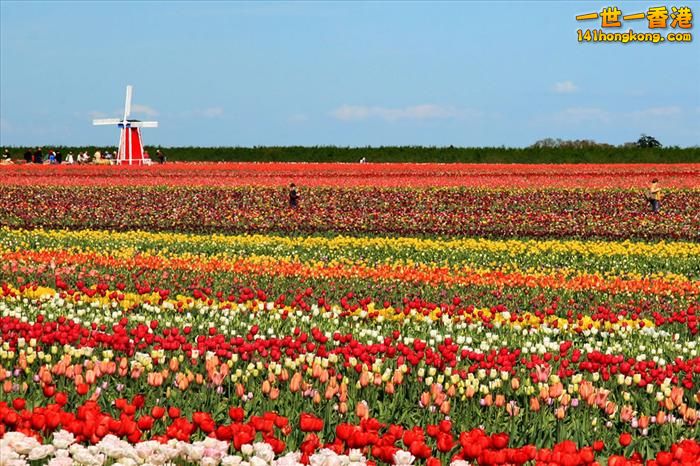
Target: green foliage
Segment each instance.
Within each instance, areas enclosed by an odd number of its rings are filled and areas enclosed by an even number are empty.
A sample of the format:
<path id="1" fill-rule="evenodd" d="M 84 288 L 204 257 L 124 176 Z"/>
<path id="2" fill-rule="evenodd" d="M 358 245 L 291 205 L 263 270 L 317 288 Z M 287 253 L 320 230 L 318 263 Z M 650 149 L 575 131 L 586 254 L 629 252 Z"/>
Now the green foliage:
<path id="1" fill-rule="evenodd" d="M 662 147 L 661 143 L 653 137 L 648 135 L 642 134 L 637 143 L 637 147 L 644 148 L 657 148 Z"/>
<path id="2" fill-rule="evenodd" d="M 581 146 L 510 148 L 500 147 L 433 147 L 411 146 L 370 147 L 300 146 L 276 147 L 174 147 L 146 146 L 153 159 L 157 149 L 162 149 L 168 161 L 285 162 L 357 162 L 364 157 L 367 162 L 466 163 L 679 163 L 700 162 L 700 147 L 681 148 L 677 147 L 658 148 L 595 146 Z M 116 147 L 75 147 L 51 146 L 62 151 L 64 158 L 70 150 L 75 154 L 86 150 L 92 155 L 96 149 L 114 151 Z M 16 160 L 23 160 L 24 147 L 10 147 L 11 157 Z M 45 153 L 49 146 L 45 146 Z"/>

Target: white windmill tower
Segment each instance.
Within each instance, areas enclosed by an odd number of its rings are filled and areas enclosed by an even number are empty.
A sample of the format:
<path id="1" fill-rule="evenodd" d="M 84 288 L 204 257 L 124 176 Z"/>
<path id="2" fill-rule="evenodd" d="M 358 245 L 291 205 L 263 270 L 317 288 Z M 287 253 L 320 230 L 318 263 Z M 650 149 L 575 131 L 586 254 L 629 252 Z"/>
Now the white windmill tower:
<path id="1" fill-rule="evenodd" d="M 146 121 L 132 120 L 128 119 L 131 112 L 131 103 L 133 88 L 130 84 L 126 86 L 126 99 L 123 119 L 116 118 L 100 119 L 93 120 L 93 125 L 116 125 L 121 129 L 117 159 L 117 164 L 146 164 L 150 163 L 150 159 L 144 157 L 144 152 L 140 128 L 154 128 L 158 127 L 158 121 Z"/>

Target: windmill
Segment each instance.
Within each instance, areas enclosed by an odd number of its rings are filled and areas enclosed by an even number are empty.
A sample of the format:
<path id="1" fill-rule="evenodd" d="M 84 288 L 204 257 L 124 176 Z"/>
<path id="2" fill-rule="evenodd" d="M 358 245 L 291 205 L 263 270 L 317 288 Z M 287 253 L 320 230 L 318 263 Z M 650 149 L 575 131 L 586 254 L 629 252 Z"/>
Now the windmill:
<path id="1" fill-rule="evenodd" d="M 140 128 L 154 128 L 158 127 L 158 121 L 141 121 L 128 119 L 131 112 L 131 102 L 133 90 L 133 86 L 127 84 L 126 91 L 126 99 L 123 119 L 116 118 L 98 119 L 93 120 L 93 125 L 116 125 L 121 129 L 120 134 L 118 154 L 116 160 L 117 164 L 150 164 L 150 159 L 144 156 L 143 146 Z"/>

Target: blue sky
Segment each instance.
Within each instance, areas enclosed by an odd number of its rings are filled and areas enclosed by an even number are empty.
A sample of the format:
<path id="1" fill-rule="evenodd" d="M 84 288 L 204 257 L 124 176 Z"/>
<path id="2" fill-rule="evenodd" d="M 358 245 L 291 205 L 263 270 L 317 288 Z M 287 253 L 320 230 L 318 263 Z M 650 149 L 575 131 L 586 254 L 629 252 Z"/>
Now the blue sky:
<path id="1" fill-rule="evenodd" d="M 527 146 L 542 138 L 589 139 L 616 144 L 637 139 L 641 133 L 651 134 L 667 145 L 700 145 L 700 28 L 694 26 L 692 44 L 578 44 L 575 30 L 600 27 L 600 21 L 577 22 L 574 16 L 618 5 L 625 14 L 645 11 L 652 6 L 690 6 L 700 19 L 700 1 L 473 1 L 436 3 L 408 2 L 252 2 L 20 2 L 0 1 L 0 145 L 117 144 L 117 128 L 91 126 L 91 118 L 120 116 L 126 84 L 134 84 L 134 118 L 160 121 L 160 128 L 144 130 L 145 143 L 170 146 L 343 145 Z M 624 23 L 622 30 L 646 31 L 646 21 Z"/>

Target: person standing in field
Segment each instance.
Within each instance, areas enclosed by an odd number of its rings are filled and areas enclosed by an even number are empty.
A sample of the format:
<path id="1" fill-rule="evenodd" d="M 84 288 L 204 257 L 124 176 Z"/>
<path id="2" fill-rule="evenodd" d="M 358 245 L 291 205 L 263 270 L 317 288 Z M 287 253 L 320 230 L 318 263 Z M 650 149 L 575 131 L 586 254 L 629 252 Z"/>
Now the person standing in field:
<path id="1" fill-rule="evenodd" d="M 292 208 L 296 208 L 298 207 L 299 197 L 300 197 L 296 187 L 294 183 L 291 183 L 289 187 L 289 206 Z"/>
<path id="2" fill-rule="evenodd" d="M 36 164 L 43 164 L 43 158 L 42 149 L 40 146 L 35 152 L 34 154 L 33 161 Z"/>
<path id="3" fill-rule="evenodd" d="M 659 179 L 653 179 L 649 188 L 647 192 L 647 198 L 651 206 L 653 213 L 658 213 L 660 208 L 660 201 L 662 197 L 661 189 L 659 185 Z"/>
<path id="4" fill-rule="evenodd" d="M 30 148 L 28 148 L 24 153 L 24 158 L 26 163 L 31 163 L 32 161 L 33 156 L 32 152 Z"/>
<path id="5" fill-rule="evenodd" d="M 158 160 L 160 164 L 164 164 L 165 162 L 165 156 L 161 150 L 159 148 L 156 153 L 157 157 Z"/>

